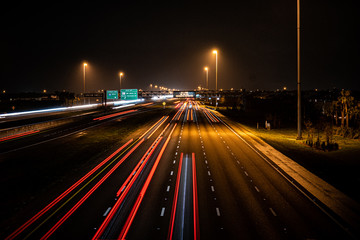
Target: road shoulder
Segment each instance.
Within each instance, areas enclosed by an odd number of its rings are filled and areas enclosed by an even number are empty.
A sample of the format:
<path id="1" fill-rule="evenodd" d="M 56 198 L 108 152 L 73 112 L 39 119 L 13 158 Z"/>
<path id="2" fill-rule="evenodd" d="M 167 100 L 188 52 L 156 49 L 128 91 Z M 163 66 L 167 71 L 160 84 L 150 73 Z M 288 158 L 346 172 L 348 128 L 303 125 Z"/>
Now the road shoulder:
<path id="1" fill-rule="evenodd" d="M 360 205 L 355 201 L 334 187 L 306 169 L 265 142 L 254 134 L 254 133 L 243 125 L 230 119 L 218 112 L 214 111 L 215 114 L 232 127 L 239 137 L 245 141 L 266 160 L 266 158 L 271 161 L 274 167 L 278 167 L 299 185 L 314 197 L 313 201 L 319 201 L 354 229 L 360 229 Z"/>

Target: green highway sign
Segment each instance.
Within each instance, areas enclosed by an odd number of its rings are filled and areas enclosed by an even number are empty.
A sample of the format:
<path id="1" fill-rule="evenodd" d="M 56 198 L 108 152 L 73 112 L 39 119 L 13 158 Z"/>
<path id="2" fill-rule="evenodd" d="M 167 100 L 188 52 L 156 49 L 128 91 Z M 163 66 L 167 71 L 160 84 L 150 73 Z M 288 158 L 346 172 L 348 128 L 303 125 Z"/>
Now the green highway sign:
<path id="1" fill-rule="evenodd" d="M 122 100 L 137 100 L 138 98 L 138 89 L 121 89 L 120 94 L 121 101 Z"/>
<path id="2" fill-rule="evenodd" d="M 109 101 L 110 100 L 118 99 L 118 91 L 116 90 L 107 90 L 106 93 L 106 97 Z"/>

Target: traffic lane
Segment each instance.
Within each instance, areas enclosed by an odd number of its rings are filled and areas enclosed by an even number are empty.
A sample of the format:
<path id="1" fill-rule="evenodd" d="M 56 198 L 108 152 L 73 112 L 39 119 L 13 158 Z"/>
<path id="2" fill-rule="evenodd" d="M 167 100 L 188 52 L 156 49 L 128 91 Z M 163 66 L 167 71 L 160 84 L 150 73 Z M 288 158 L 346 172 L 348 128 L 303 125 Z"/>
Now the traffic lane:
<path id="1" fill-rule="evenodd" d="M 107 124 L 109 120 L 105 121 L 94 121 L 94 115 L 89 115 L 91 116 L 86 116 L 68 123 L 62 124 L 59 126 L 51 127 L 47 129 L 41 130 L 39 132 L 23 137 L 13 139 L 6 141 L 1 142 L 1 153 L 7 153 L 13 151 L 17 151 L 27 147 L 29 147 L 51 141 L 58 138 L 65 137 L 69 135 L 95 127 L 102 125 Z M 135 115 L 143 113 L 145 111 L 138 111 L 136 112 L 132 112 L 125 115 L 117 117 L 116 119 L 124 119 L 130 117 L 136 117 Z M 111 121 L 115 119 L 111 119 Z"/>
<path id="2" fill-rule="evenodd" d="M 101 225 L 107 215 L 118 199 L 116 194 L 119 190 L 125 181 L 133 171 L 135 167 L 153 142 L 154 139 L 152 139 L 138 148 L 99 188 L 92 195 L 54 234 L 51 238 L 58 239 L 66 239 L 70 238 L 79 239 L 91 239 L 95 234 L 97 230 Z M 137 194 L 130 191 L 124 201 L 121 210 L 121 214 L 125 220 L 132 207 L 134 198 L 136 198 Z M 136 184 L 132 186 L 138 190 L 140 186 Z M 119 231 L 121 230 L 121 226 L 119 225 Z"/>
<path id="3" fill-rule="evenodd" d="M 73 231 L 77 238 L 78 237 L 85 236 L 87 231 L 89 231 L 89 229 L 85 229 L 83 232 L 83 227 L 84 223 L 80 228 L 76 219 L 72 224 L 71 221 L 72 217 L 76 218 L 78 211 L 79 210 L 83 208 L 89 200 L 89 199 L 94 198 L 92 194 L 84 203 L 80 208 L 75 211 L 73 215 L 65 221 L 59 229 L 55 231 L 56 236 L 58 235 L 62 236 L 60 238 L 64 237 L 68 237 L 68 239 L 71 235 L 72 237 Z M 139 146 L 140 147 L 136 150 L 138 151 L 142 154 L 148 149 L 142 149 L 145 148 L 143 147 L 148 148 L 146 141 L 144 144 Z M 95 190 L 94 194 L 101 190 L 102 186 L 106 183 L 111 180 L 112 176 L 117 174 L 115 171 L 99 188 Z M 48 222 L 49 227 L 45 229 L 50 229 L 51 225 L 51 224 L 55 224 L 55 223 L 62 215 L 54 220 Z M 135 161 L 129 160 L 131 161 L 136 165 L 139 161 L 141 158 L 140 156 L 137 160 L 136 157 L 135 152 L 131 155 L 134 155 L 135 159 Z M 41 237 L 40 235 L 47 231 L 48 230 L 43 230 L 43 232 L 39 231 L 35 237 L 36 240 L 36 236 Z M 85 218 L 90 220 L 90 218 L 85 215 L 85 216 L 80 217 L 80 219 L 85 219 Z M 67 230 L 66 226 L 68 226 L 68 221 L 70 221 L 70 224 L 71 228 Z M 71 205 L 73 204 L 68 204 L 68 209 L 73 206 Z M 130 168 L 132 172 L 134 165 L 133 164 Z M 89 208 L 90 211 L 86 211 L 88 215 L 91 210 L 91 208 Z M 87 190 L 83 190 L 83 194 L 85 194 Z M 100 175 L 97 179 L 97 181 L 100 180 Z M 150 138 L 149 141 L 152 141 L 155 140 Z M 90 185 L 86 188 L 90 189 Z M 125 161 L 122 165 L 124 164 L 124 167 L 126 162 Z M 122 168 L 120 164 L 119 169 Z M 160 135 L 160 132 L 156 133 Z M 124 160 L 128 162 L 128 159 Z M 116 182 L 119 184 L 118 180 Z M 94 219 L 99 219 L 98 217 Z M 97 182 L 95 181 L 94 185 Z M 65 229 L 62 227 L 65 226 Z M 106 194 L 102 194 L 100 195 L 104 195 Z M 135 144 L 138 145 L 139 143 Z M 120 186 L 117 187 L 120 188 Z M 125 174 L 128 175 L 130 174 Z M 76 200 L 74 203 L 75 204 Z"/>
<path id="4" fill-rule="evenodd" d="M 68 213 L 69 210 L 74 207 L 76 203 L 83 198 L 88 191 L 92 189 L 103 176 L 107 174 L 108 170 L 110 170 L 113 166 L 119 162 L 120 158 L 113 163 L 108 166 L 106 170 L 101 172 L 101 169 L 94 174 L 82 184 L 72 192 L 60 202 L 48 211 L 37 221 L 33 224 L 26 230 L 22 234 L 23 237 L 31 232 L 30 239 L 38 239 L 44 235 L 48 230 L 52 228 L 53 225 L 57 223 L 57 221 Z M 126 166 L 127 158 L 119 167 L 116 171 L 118 171 L 122 166 Z M 36 211 L 38 211 L 47 204 L 43 204 L 43 206 Z M 34 229 L 37 230 L 33 233 L 31 233 Z M 98 191 L 99 188 L 94 191 Z M 28 216 L 29 219 L 32 216 Z M 95 178 L 96 174 L 98 176 Z M 109 161 L 112 162 L 112 160 Z"/>
<path id="5" fill-rule="evenodd" d="M 195 154 L 195 161 L 197 180 L 198 201 L 199 223 L 200 238 L 207 239 L 228 239 L 229 235 L 224 231 L 224 227 L 222 225 L 222 219 L 219 208 L 218 201 L 218 197 L 214 187 L 214 182 L 209 164 L 210 159 L 208 153 L 205 148 L 205 141 L 204 134 L 200 129 L 205 119 L 202 118 L 200 112 L 196 110 L 196 117 L 198 120 L 197 124 L 190 123 L 184 131 L 184 142 L 181 150 L 186 153 L 190 152 Z"/>
<path id="6" fill-rule="evenodd" d="M 2 220 L 2 229 L 7 229 L 14 225 L 18 225 L 26 221 L 28 216 L 32 216 L 36 213 L 34 209 L 39 209 L 45 202 L 49 202 L 57 196 L 61 192 L 65 191 L 67 186 L 71 185 L 78 176 L 82 176 L 94 166 L 102 160 L 102 156 L 106 155 L 112 149 L 116 149 L 122 143 L 120 138 L 104 148 L 94 145 L 89 145 L 81 146 L 74 151 L 69 153 L 65 150 L 67 146 L 77 146 L 76 143 L 81 143 L 81 137 L 91 134 L 96 134 L 121 125 L 125 122 L 120 122 L 114 121 L 112 125 L 103 126 L 102 128 L 88 130 L 85 135 L 74 135 L 47 143 L 41 146 L 36 146 L 16 153 L 5 154 L 1 155 L 2 159 L 1 164 L 1 181 L 2 189 L 10 194 L 1 196 Z M 144 132 L 151 125 L 144 124 L 143 127 L 136 130 L 129 136 L 135 138 Z M 55 154 L 56 158 L 51 158 Z"/>
<path id="7" fill-rule="evenodd" d="M 284 238 L 277 222 L 272 218 L 271 214 L 262 202 L 248 182 L 246 178 L 238 173 L 233 166 L 226 162 L 230 157 L 227 148 L 223 147 L 218 137 L 217 133 L 202 115 L 201 117 L 203 124 L 199 126 L 204 142 L 205 151 L 207 158 L 207 166 L 200 169 L 203 171 L 198 173 L 207 178 L 208 183 L 212 192 L 210 196 L 214 196 L 211 208 L 202 211 L 211 212 L 212 221 L 217 221 L 216 232 L 226 238 L 231 239 L 235 239 L 241 236 L 245 239 L 280 239 Z M 202 235 L 202 222 L 203 222 L 201 205 L 199 206 L 200 222 L 200 229 Z M 199 189 L 199 202 L 202 203 L 202 196 Z M 200 183 L 200 175 L 199 177 L 199 185 Z"/>
<path id="8" fill-rule="evenodd" d="M 164 154 L 160 162 L 157 170 L 150 184 L 147 192 L 137 214 L 127 235 L 126 239 L 139 239 L 143 238 L 160 239 L 164 239 L 167 237 L 173 197 L 176 181 L 176 177 L 179 165 L 178 164 L 180 155 L 179 148 L 182 141 L 183 124 L 182 122 L 185 115 L 183 113 L 180 120 L 171 121 L 178 123 Z M 141 228 L 141 232 L 137 230 Z"/>
<path id="9" fill-rule="evenodd" d="M 1 129 L 17 127 L 30 124 L 35 124 L 41 122 L 54 120 L 58 119 L 76 117 L 94 114 L 104 110 L 100 109 L 93 110 L 95 109 L 79 110 L 74 110 L 70 112 L 55 112 L 39 113 L 32 115 L 8 116 L 10 117 L 8 117 L 0 118 L 1 121 L 0 126 Z"/>
<path id="10" fill-rule="evenodd" d="M 233 168 L 237 169 L 239 174 L 244 175 L 259 195 L 263 198 L 271 213 L 278 219 L 283 231 L 287 236 L 296 237 L 301 236 L 305 238 L 330 238 L 336 236 L 343 238 L 349 237 L 341 228 L 317 207 L 305 196 L 256 153 L 223 124 L 216 124 L 214 128 L 218 131 L 220 140 L 231 156 L 228 160 L 226 164 L 232 164 Z"/>
<path id="11" fill-rule="evenodd" d="M 174 131 L 170 141 L 161 159 L 147 191 L 139 208 L 138 212 L 126 237 L 126 239 L 166 239 L 169 223 L 171 207 L 172 202 L 171 202 L 173 190 L 175 186 L 176 175 L 178 167 L 179 155 L 175 154 L 178 147 L 181 128 L 181 125 L 178 124 Z"/>

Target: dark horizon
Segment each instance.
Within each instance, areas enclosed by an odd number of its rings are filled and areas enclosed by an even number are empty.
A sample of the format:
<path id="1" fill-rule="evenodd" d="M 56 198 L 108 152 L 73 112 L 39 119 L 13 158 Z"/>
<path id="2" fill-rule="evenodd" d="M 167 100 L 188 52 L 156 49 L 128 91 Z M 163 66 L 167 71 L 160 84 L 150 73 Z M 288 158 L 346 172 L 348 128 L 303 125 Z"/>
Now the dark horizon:
<path id="1" fill-rule="evenodd" d="M 87 91 L 95 91 L 99 89 L 119 89 L 119 71 L 124 72 L 122 87 L 147 89 L 150 83 L 172 88 L 185 89 L 194 89 L 205 81 L 204 67 L 208 65 L 210 89 L 215 87 L 215 59 L 211 51 L 216 48 L 219 52 L 218 88 L 228 89 L 233 88 L 275 90 L 286 86 L 288 90 L 296 89 L 297 72 L 296 65 L 296 1 L 285 1 L 275 2 L 252 3 L 179 3 L 155 4 L 151 3 L 101 4 L 87 4 L 83 6 L 53 4 L 45 6 L 45 12 L 42 5 L 28 4 L 8 7 L 2 18 L 3 37 L 1 41 L 3 55 L 1 65 L 1 91 L 14 92 L 39 92 L 46 88 L 49 92 L 63 89 L 72 92 L 81 92 L 83 87 L 83 62 L 87 61 L 86 80 Z M 359 52 L 357 30 L 358 20 L 356 3 L 305 2 L 301 1 L 301 78 L 303 90 L 340 88 L 359 90 L 356 71 L 359 61 L 355 60 Z"/>

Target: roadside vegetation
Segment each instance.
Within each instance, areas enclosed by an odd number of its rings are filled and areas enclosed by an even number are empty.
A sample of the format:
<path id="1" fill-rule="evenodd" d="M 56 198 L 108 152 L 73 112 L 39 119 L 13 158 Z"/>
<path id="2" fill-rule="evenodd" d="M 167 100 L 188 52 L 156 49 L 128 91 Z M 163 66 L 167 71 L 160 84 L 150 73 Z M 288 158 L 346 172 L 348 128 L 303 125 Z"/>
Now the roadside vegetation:
<path id="1" fill-rule="evenodd" d="M 281 94 L 271 97 L 262 95 L 263 99 L 256 95 L 243 97 L 244 102 L 240 101 L 238 103 L 244 103 L 248 106 L 237 105 L 235 109 L 229 106 L 223 105 L 218 108 L 218 111 L 230 118 L 242 124 L 266 142 L 307 169 L 325 180 L 356 200 L 360 202 L 360 193 L 354 190 L 354 186 L 360 185 L 360 163 L 359 159 L 360 153 L 360 141 L 359 137 L 360 127 L 360 117 L 359 112 L 360 106 L 359 97 L 345 90 L 334 92 L 326 92 L 322 94 L 311 95 L 304 94 L 303 99 L 304 110 L 303 115 L 304 120 L 303 125 L 302 140 L 296 140 L 297 135 L 296 122 L 296 96 L 289 94 Z M 265 122 L 270 123 L 270 127 L 265 127 Z M 284 112 L 279 111 L 281 108 Z M 292 108 L 291 112 L 288 108 Z"/>

